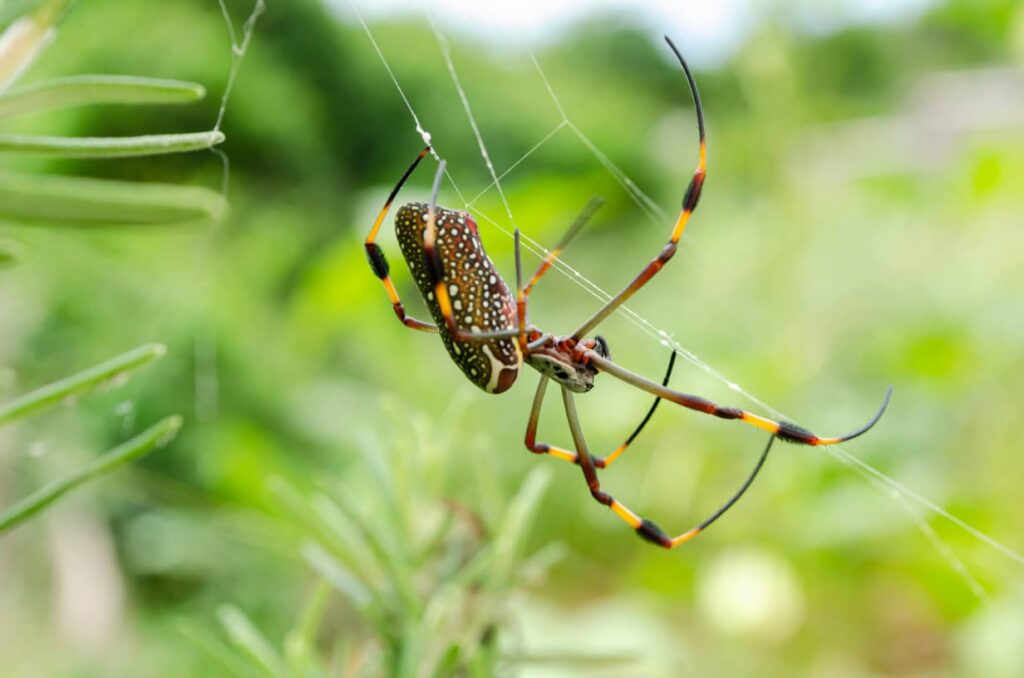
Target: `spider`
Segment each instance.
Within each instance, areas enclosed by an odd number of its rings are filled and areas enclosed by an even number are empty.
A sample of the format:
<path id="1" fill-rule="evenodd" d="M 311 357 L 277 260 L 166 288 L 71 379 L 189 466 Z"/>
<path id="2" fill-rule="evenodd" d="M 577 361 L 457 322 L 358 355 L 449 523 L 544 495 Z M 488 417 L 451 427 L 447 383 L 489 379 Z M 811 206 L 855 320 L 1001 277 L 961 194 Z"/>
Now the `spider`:
<path id="1" fill-rule="evenodd" d="M 625 288 L 608 301 L 570 335 L 562 336 L 544 332 L 527 321 L 527 303 L 531 293 L 598 205 L 593 200 L 544 259 L 526 285 L 523 281 L 519 230 L 514 231 L 516 294 L 511 291 L 485 252 L 476 224 L 468 213 L 437 206 L 437 198 L 446 163 L 441 159 L 434 179 L 431 203 L 407 203 L 397 211 L 395 226 L 400 249 L 432 315 L 434 324 L 408 316 L 391 279 L 386 257 L 375 240 L 397 194 L 431 148 L 424 148 L 397 182 L 364 241 L 370 267 L 383 284 L 397 316 L 405 326 L 419 331 L 439 333 L 448 353 L 469 380 L 490 394 L 506 392 L 515 382 L 523 362 L 541 373 L 525 435 L 525 445 L 532 453 L 549 455 L 580 466 L 593 499 L 610 509 L 646 541 L 670 550 L 694 538 L 731 508 L 747 490 L 763 466 L 775 439 L 813 446 L 832 445 L 858 437 L 874 426 L 887 408 L 892 389 L 888 388 L 880 408 L 867 424 L 845 436 L 821 437 L 793 423 L 769 419 L 739 408 L 721 406 L 699 396 L 681 393 L 667 387 L 677 353 L 671 354 L 666 374 L 660 385 L 611 361 L 608 343 L 599 334 L 587 339 L 589 333 L 652 279 L 672 259 L 685 228 L 697 206 L 705 179 L 706 143 L 703 111 L 695 79 L 676 45 L 666 35 L 665 40 L 683 69 L 695 107 L 699 138 L 699 162 L 682 200 L 682 207 L 666 245 Z M 754 468 L 736 493 L 709 517 L 691 529 L 673 537 L 602 490 L 597 471 L 608 467 L 624 453 L 652 416 L 661 399 L 723 419 L 738 420 L 771 433 Z M 656 397 L 646 416 L 633 433 L 606 458 L 590 455 L 574 402 L 574 394 L 590 392 L 599 373 L 605 373 Z M 538 420 L 547 387 L 553 381 L 559 385 L 575 451 L 536 441 Z"/>

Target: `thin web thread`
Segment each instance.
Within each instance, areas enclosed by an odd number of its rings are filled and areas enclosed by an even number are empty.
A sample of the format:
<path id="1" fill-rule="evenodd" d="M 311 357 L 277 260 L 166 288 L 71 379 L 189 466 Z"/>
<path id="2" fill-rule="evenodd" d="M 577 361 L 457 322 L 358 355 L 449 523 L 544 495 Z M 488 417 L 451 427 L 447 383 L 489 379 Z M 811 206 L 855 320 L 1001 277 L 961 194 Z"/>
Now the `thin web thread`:
<path id="1" fill-rule="evenodd" d="M 350 0 L 348 4 L 357 18 L 369 39 L 396 88 L 408 109 L 415 123 L 416 131 L 421 137 L 425 145 L 433 147 L 431 140 L 431 134 L 423 128 L 419 119 L 404 90 L 401 86 L 395 74 L 364 19 L 355 4 Z M 435 159 L 440 159 L 435 149 L 432 153 Z"/>
<path id="2" fill-rule="evenodd" d="M 235 84 L 236 78 L 249 47 L 258 20 L 265 10 L 265 0 L 256 0 L 251 13 L 243 25 L 243 35 L 241 41 L 237 40 L 237 35 L 232 18 L 224 0 L 217 0 L 226 25 L 231 46 L 232 54 L 232 63 L 218 111 L 213 131 L 221 131 L 229 100 Z M 221 191 L 226 198 L 228 192 L 230 175 L 230 161 L 228 155 L 219 148 L 211 147 L 212 151 L 220 158 L 224 166 Z"/>
<path id="3" fill-rule="evenodd" d="M 508 215 L 509 219 L 513 226 L 517 227 L 508 201 L 495 170 L 493 163 L 488 152 L 475 117 L 472 112 L 467 96 L 457 74 L 451 55 L 450 46 L 447 38 L 439 30 L 428 14 L 428 21 L 435 35 L 449 72 L 457 91 L 475 137 L 481 154 L 493 180 L 493 184 L 499 195 Z"/>
<path id="4" fill-rule="evenodd" d="M 938 553 L 965 582 L 969 589 L 982 600 L 988 595 L 963 563 L 916 510 L 913 503 L 935 513 L 1020 565 L 1024 566 L 1024 556 L 943 509 L 874 467 L 837 446 L 826 447 L 831 456 L 859 473 L 881 491 L 895 500 L 914 522 L 919 531 L 932 543 Z M 664 211 L 603 153 L 569 118 L 538 61 L 534 57 L 533 62 L 562 118 L 558 126 L 527 152 L 528 157 L 564 127 L 571 129 L 585 146 L 619 183 L 639 207 L 657 226 L 665 217 Z M 492 188 L 499 190 L 511 220 L 511 211 L 500 186 L 500 180 L 526 158 L 520 158 L 499 177 L 493 168 L 447 49 L 447 40 L 431 20 L 431 26 L 442 45 L 442 53 L 478 140 L 485 162 L 492 175 L 493 183 L 468 202 L 453 179 L 450 171 L 446 171 L 447 178 L 465 206 L 510 237 L 511 231 L 472 205 Z M 688 361 L 777 418 L 788 419 L 780 412 L 754 396 L 703 361 L 695 354 L 682 346 L 669 334 L 624 305 L 618 311 L 640 329 L 663 345 L 676 351 Z M 410 111 L 419 133 L 429 139 L 387 60 L 362 17 L 350 0 L 349 3 Z M 561 259 L 556 259 L 554 267 L 601 301 L 608 301 L 612 296 Z M 525 248 L 541 258 L 549 251 L 528 236 L 522 235 Z"/>
<path id="5" fill-rule="evenodd" d="M 219 400 L 218 353 L 215 329 L 205 328 L 198 331 L 193 341 L 195 408 L 197 420 L 207 422 L 216 420 Z M 231 45 L 232 61 L 213 128 L 214 131 L 221 131 L 228 105 L 239 71 L 247 53 L 259 18 L 266 11 L 265 0 L 256 0 L 249 15 L 243 24 L 240 41 L 233 20 L 224 0 L 217 0 L 219 5 Z M 210 304 L 213 296 L 209 293 L 213 278 L 212 251 L 213 233 L 211 229 L 195 252 L 195 263 L 197 274 L 207 288 L 207 293 L 202 295 L 203 303 Z M 229 192 L 231 170 L 230 159 L 226 152 L 216 147 L 211 147 L 211 151 L 222 161 L 221 193 L 226 201 Z"/>

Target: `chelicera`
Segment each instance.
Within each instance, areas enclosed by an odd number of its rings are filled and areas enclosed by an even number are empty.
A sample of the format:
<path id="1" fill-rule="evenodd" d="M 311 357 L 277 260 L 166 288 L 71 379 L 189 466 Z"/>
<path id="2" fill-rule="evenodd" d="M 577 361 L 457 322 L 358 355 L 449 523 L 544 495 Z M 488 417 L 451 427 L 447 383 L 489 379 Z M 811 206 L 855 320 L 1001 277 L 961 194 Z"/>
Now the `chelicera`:
<path id="1" fill-rule="evenodd" d="M 671 550 L 695 537 L 737 502 L 759 473 L 776 438 L 809 446 L 835 445 L 867 432 L 883 415 L 891 394 L 890 388 L 876 414 L 862 427 L 843 436 L 821 437 L 793 423 L 769 419 L 736 407 L 720 406 L 704 398 L 667 388 L 676 356 L 673 351 L 662 383 L 654 382 L 613 362 L 607 342 L 600 335 L 588 336 L 597 326 L 645 285 L 672 259 L 681 237 L 699 201 L 706 171 L 706 141 L 703 111 L 695 79 L 675 44 L 665 37 L 685 75 L 695 106 L 699 137 L 699 162 L 684 194 L 681 211 L 661 252 L 626 286 L 569 335 L 548 334 L 527 321 L 528 296 L 599 205 L 592 201 L 524 285 L 519 232 L 515 233 L 516 286 L 513 294 L 484 250 L 477 225 L 467 212 L 446 209 L 435 204 L 446 164 L 441 160 L 435 176 L 431 203 L 410 203 L 397 210 L 395 227 L 402 254 L 432 316 L 433 323 L 408 316 L 390 277 L 388 262 L 375 241 L 385 217 L 402 186 L 431 149 L 424 148 L 396 184 L 364 242 L 370 265 L 384 285 L 398 319 L 406 326 L 419 331 L 439 333 L 452 359 L 472 382 L 488 393 L 501 394 L 513 385 L 524 362 L 541 374 L 526 430 L 525 447 L 537 454 L 545 454 L 580 465 L 593 498 L 605 505 L 647 541 Z M 754 468 L 737 492 L 718 510 L 695 527 L 671 537 L 653 522 L 642 518 L 601 489 L 597 472 L 617 460 L 642 430 L 662 399 L 724 419 L 737 420 L 769 432 L 770 437 Z M 656 396 L 648 414 L 623 444 L 605 458 L 590 455 L 574 403 L 574 394 L 588 392 L 601 372 Z M 552 381 L 559 385 L 575 450 L 569 450 L 536 441 L 537 427 L 545 391 Z"/>

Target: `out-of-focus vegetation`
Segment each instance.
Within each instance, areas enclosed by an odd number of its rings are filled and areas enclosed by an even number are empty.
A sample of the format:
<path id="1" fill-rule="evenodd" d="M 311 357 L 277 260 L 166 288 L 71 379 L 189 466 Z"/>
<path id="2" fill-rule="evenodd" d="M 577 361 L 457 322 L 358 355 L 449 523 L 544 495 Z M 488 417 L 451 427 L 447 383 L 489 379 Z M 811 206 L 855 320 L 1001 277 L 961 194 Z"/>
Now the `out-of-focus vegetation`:
<path id="1" fill-rule="evenodd" d="M 175 443 L 78 492 L 0 539 L 0 663 L 4 675 L 200 675 L 267 670 L 334 674 L 399 666 L 411 646 L 440 667 L 498 667 L 533 675 L 678 675 L 1016 675 L 1024 664 L 1024 567 L 925 511 L 942 552 L 893 499 L 820 450 L 780 446 L 749 494 L 704 536 L 674 553 L 651 549 L 590 498 L 578 468 L 527 453 L 522 444 L 534 375 L 502 397 L 485 396 L 452 367 L 436 337 L 402 329 L 364 261 L 362 238 L 391 186 L 422 144 L 404 105 L 362 29 L 311 0 L 271 3 L 254 36 L 223 120 L 232 212 L 225 220 L 127 227 L 112 209 L 71 225 L 55 201 L 90 197 L 57 189 L 11 208 L 25 186 L 0 179 L 0 404 L 138 345 L 161 341 L 169 352 L 139 379 L 0 429 L 0 506 L 7 507 L 176 411 L 187 415 Z M 1024 374 L 1024 95 L 1024 10 L 1013 0 L 945 0 L 913 19 L 817 32 L 800 27 L 798 3 L 779 3 L 730 59 L 697 73 L 708 121 L 709 174 L 702 203 L 675 260 L 630 306 L 709 364 L 799 423 L 827 433 L 847 431 L 866 419 L 889 382 L 896 386 L 893 406 L 877 428 L 847 449 L 1016 550 L 1024 550 L 1018 423 Z M 102 104 L 41 110 L 0 119 L 0 134 L 106 138 L 211 130 L 232 62 L 231 43 L 217 2 L 92 0 L 76 4 L 18 87 L 95 72 L 202 83 L 211 96 L 186 106 Z M 696 132 L 684 81 L 663 47 L 620 15 L 575 26 L 536 54 L 572 122 L 671 216 L 696 158 Z M 549 246 L 593 194 L 608 203 L 566 253 L 566 260 L 607 291 L 622 285 L 661 247 L 671 222 L 653 224 L 566 125 L 501 181 L 515 220 L 531 238 Z M 602 481 L 619 498 L 673 532 L 687 528 L 717 507 L 746 475 L 764 440 L 740 426 L 663 406 L 646 432 Z M 498 173 L 517 161 L 562 121 L 528 55 L 451 34 L 453 58 Z M 436 42 L 423 19 L 370 26 L 467 200 L 491 182 Z M 41 185 L 71 177 L 177 186 L 214 196 L 225 178 L 221 157 L 201 152 L 152 158 L 0 157 L 4 174 Z M 644 414 L 648 399 L 605 377 L 579 405 L 592 449 L 613 449 Z M 532 319 L 550 332 L 570 331 L 598 303 L 570 280 L 552 273 L 531 298 Z M 618 362 L 652 376 L 660 375 L 668 352 L 618 315 L 602 327 Z M 538 464 L 552 472 L 530 530 L 509 535 L 519 493 Z M 681 363 L 672 382 L 683 390 L 758 409 L 702 370 Z M 457 574 L 515 537 L 514 571 L 461 580 Z M 388 227 L 383 239 L 409 310 L 423 314 Z M 490 254 L 511 274 L 511 242 L 500 230 L 481 223 Z M 558 445 L 571 442 L 560 411 L 550 402 L 540 436 Z M 475 201 L 479 211 L 508 227 L 504 206 L 493 189 Z M 424 198 L 433 172 L 428 164 L 414 178 L 400 200 Z M 528 558 L 555 543 L 567 550 L 549 569 Z M 0 1 L 0 20 L 9 23 L 35 3 Z M 424 552 L 448 506 L 454 531 Z M 317 512 L 345 519 L 340 534 L 314 521 Z M 231 0 L 236 32 L 253 4 Z M 423 613 L 440 593 L 452 596 L 436 618 Z M 987 592 L 976 596 L 949 555 Z M 383 541 L 362 550 L 339 534 Z M 381 599 L 361 610 L 358 587 Z M 441 202 L 462 207 L 450 184 Z"/>

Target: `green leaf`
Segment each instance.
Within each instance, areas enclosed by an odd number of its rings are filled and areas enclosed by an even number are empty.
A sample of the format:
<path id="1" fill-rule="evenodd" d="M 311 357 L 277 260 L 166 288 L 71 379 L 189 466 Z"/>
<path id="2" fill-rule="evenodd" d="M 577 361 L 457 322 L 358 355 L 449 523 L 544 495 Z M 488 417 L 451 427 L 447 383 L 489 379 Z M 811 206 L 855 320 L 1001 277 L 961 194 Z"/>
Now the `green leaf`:
<path id="1" fill-rule="evenodd" d="M 135 460 L 155 449 L 163 447 L 175 438 L 182 424 L 182 418 L 178 416 L 170 416 L 141 434 L 106 453 L 67 476 L 45 486 L 20 502 L 0 516 L 0 534 L 24 522 L 55 502 L 64 495 L 90 480 L 110 472 L 125 464 Z"/>
<path id="2" fill-rule="evenodd" d="M 185 152 L 207 149 L 223 142 L 225 138 L 222 132 L 215 130 L 195 133 L 147 135 L 130 137 L 64 137 L 0 134 L 0 153 L 17 153 L 56 157 L 85 158 L 109 158 L 147 156 Z"/>
<path id="3" fill-rule="evenodd" d="M 0 219 L 25 224 L 41 224 L 59 226 L 117 226 L 170 224 L 220 218 L 226 209 L 226 202 L 222 195 L 205 188 L 174 185 L 39 175 L 0 174 Z"/>
<path id="4" fill-rule="evenodd" d="M 0 117 L 37 112 L 58 108 L 94 104 L 164 104 L 187 103 L 201 100 L 206 94 L 202 85 L 184 81 L 128 76 L 104 75 L 82 75 L 43 81 L 11 90 L 0 96 Z"/>
<path id="5" fill-rule="evenodd" d="M 286 660 L 294 673 L 305 676 L 328 675 L 321 666 L 317 653 L 317 634 L 323 621 L 328 605 L 333 594 L 333 589 L 326 581 L 318 580 L 308 597 L 297 623 L 286 635 L 284 644 Z"/>
<path id="6" fill-rule="evenodd" d="M 161 357 L 166 354 L 166 347 L 161 344 L 148 344 L 76 374 L 33 391 L 0 408 L 0 425 L 22 418 L 54 404 L 90 391 L 104 385 L 113 383 L 122 378 L 130 371 Z"/>
<path id="7" fill-rule="evenodd" d="M 232 647 L 197 624 L 186 619 L 179 619 L 177 623 L 177 630 L 198 648 L 204 651 L 212 658 L 221 664 L 230 675 L 239 676 L 260 675 L 236 653 Z"/>
<path id="8" fill-rule="evenodd" d="M 236 607 L 228 605 L 222 605 L 218 610 L 218 617 L 228 634 L 232 642 L 240 649 L 260 668 L 268 675 L 277 678 L 290 675 L 285 661 L 244 613 Z"/>
<path id="9" fill-rule="evenodd" d="M 302 556 L 310 566 L 326 581 L 345 596 L 352 604 L 355 609 L 363 612 L 370 604 L 373 597 L 371 593 L 348 568 L 331 556 L 326 550 L 314 543 L 309 543 L 302 547 Z"/>
<path id="10" fill-rule="evenodd" d="M 553 475 L 549 468 L 538 466 L 528 474 L 506 512 L 494 544 L 495 553 L 491 571 L 488 574 L 488 583 L 493 589 L 511 585 L 517 564 L 521 556 L 522 550 L 545 490 Z"/>

